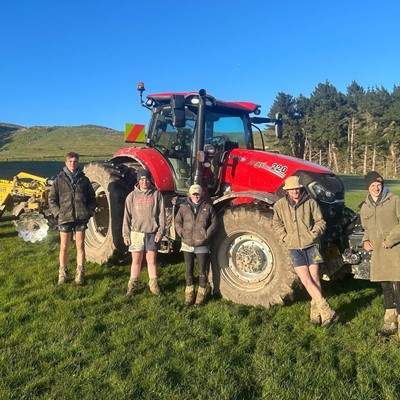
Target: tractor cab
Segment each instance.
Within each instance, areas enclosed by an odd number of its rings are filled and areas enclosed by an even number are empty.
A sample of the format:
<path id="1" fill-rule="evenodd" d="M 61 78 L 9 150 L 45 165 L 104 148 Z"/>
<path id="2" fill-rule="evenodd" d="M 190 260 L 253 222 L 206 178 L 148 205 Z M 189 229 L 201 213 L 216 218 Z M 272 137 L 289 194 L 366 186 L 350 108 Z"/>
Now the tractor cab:
<path id="1" fill-rule="evenodd" d="M 186 193 L 191 184 L 196 183 L 208 188 L 209 195 L 213 196 L 219 191 L 220 177 L 223 164 L 230 151 L 237 148 L 244 149 L 253 149 L 254 145 L 251 127 L 253 120 L 249 117 L 251 113 L 259 113 L 259 106 L 253 103 L 233 102 L 221 102 L 201 89 L 198 93 L 168 93 L 147 95 L 147 101 L 143 105 L 153 112 L 146 137 L 146 144 L 158 150 L 166 159 L 173 173 L 176 192 L 181 193 Z M 259 118 L 259 123 L 268 123 L 275 120 L 267 118 Z M 145 89 L 139 86 L 138 90 L 142 93 Z"/>

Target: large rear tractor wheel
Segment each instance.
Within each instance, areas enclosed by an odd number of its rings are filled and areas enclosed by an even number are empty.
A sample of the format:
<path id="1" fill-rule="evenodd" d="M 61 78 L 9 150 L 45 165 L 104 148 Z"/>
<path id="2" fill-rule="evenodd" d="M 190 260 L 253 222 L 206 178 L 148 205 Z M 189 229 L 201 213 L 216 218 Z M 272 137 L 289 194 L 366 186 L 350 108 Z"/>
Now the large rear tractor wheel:
<path id="1" fill-rule="evenodd" d="M 127 258 L 127 247 L 124 245 L 122 235 L 122 225 L 125 199 L 129 192 L 132 191 L 136 178 L 134 171 L 121 164 L 116 166 L 110 164 L 100 163 L 92 163 L 85 166 L 84 171 L 86 175 L 90 180 L 94 189 L 96 196 L 96 208 L 95 215 L 90 219 L 86 233 L 85 243 L 86 257 L 87 260 L 101 265 L 109 261 L 121 261 Z"/>
<path id="2" fill-rule="evenodd" d="M 212 283 L 214 292 L 221 294 L 223 298 L 242 304 L 255 305 L 261 305 L 267 308 L 278 304 L 282 305 L 288 300 L 292 300 L 294 296 L 294 289 L 297 285 L 297 277 L 290 265 L 290 261 L 288 251 L 279 241 L 273 230 L 272 223 L 272 212 L 262 211 L 254 206 L 238 206 L 226 209 L 220 217 L 218 231 L 212 245 Z"/>

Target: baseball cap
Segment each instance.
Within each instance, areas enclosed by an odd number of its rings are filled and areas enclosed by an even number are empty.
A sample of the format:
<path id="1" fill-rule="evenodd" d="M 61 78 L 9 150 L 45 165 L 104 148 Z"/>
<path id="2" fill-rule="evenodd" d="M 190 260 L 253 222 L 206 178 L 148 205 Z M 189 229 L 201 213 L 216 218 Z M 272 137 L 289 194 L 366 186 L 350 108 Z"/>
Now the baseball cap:
<path id="1" fill-rule="evenodd" d="M 200 185 L 196 184 L 195 184 L 191 186 L 190 186 L 189 190 L 189 194 L 191 195 L 196 194 L 200 194 L 201 196 L 202 192 L 202 189 Z"/>

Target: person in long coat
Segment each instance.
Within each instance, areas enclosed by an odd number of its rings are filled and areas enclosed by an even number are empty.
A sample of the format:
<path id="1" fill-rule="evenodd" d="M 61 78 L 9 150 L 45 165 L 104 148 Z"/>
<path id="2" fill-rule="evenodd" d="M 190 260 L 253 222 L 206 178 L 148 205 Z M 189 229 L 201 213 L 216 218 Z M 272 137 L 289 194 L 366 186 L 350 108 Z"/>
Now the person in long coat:
<path id="1" fill-rule="evenodd" d="M 381 282 L 383 292 L 385 307 L 384 323 L 378 334 L 386 336 L 398 333 L 400 337 L 399 326 L 400 328 L 400 197 L 390 192 L 388 188 L 384 185 L 384 181 L 381 175 L 375 171 L 371 171 L 364 178 L 366 186 L 368 190 L 368 195 L 361 208 L 360 214 L 362 226 L 364 230 L 363 243 L 364 249 L 371 252 L 371 263 L 370 280 L 373 282 Z"/>

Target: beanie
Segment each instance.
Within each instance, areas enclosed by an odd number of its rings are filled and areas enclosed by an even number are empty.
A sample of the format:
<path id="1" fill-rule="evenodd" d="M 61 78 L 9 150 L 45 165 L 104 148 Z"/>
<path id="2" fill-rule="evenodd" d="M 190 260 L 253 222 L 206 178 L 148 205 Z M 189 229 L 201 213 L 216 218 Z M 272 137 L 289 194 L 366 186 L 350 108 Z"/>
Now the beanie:
<path id="1" fill-rule="evenodd" d="M 370 171 L 364 178 L 365 183 L 367 190 L 373 182 L 378 182 L 384 185 L 384 181 L 382 177 L 379 173 L 375 171 Z"/>
<path id="2" fill-rule="evenodd" d="M 138 180 L 146 178 L 149 180 L 151 180 L 151 174 L 149 170 L 145 169 L 142 169 L 137 172 L 137 176 Z"/>

